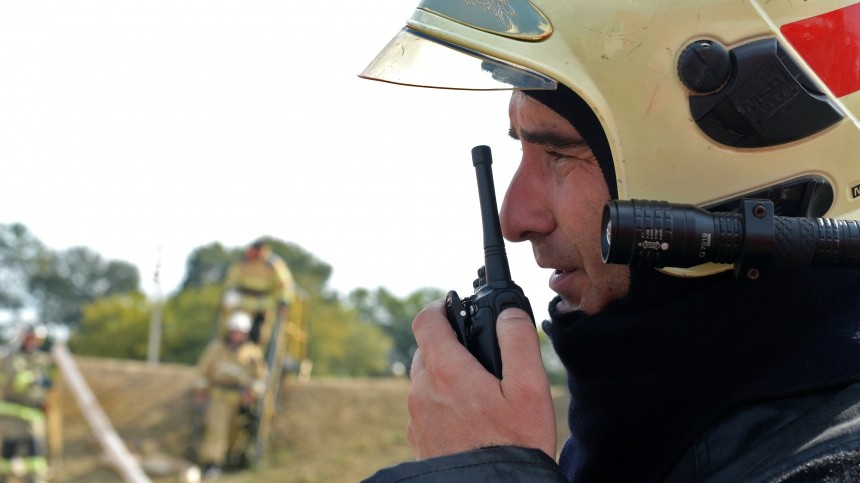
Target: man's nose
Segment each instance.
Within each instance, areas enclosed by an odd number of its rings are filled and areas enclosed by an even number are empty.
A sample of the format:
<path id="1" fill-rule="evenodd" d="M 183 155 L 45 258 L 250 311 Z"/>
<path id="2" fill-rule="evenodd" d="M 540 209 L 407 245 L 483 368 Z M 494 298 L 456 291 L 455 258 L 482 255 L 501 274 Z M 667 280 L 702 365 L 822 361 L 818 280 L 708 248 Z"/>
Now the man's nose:
<path id="1" fill-rule="evenodd" d="M 527 163 L 521 162 L 509 185 L 504 198 L 500 212 L 500 220 L 503 236 L 511 242 L 519 242 L 528 240 L 539 234 L 549 233 L 553 226 L 552 215 L 546 204 L 546 196 L 545 189 L 540 182 L 540 177 L 528 167 Z"/>

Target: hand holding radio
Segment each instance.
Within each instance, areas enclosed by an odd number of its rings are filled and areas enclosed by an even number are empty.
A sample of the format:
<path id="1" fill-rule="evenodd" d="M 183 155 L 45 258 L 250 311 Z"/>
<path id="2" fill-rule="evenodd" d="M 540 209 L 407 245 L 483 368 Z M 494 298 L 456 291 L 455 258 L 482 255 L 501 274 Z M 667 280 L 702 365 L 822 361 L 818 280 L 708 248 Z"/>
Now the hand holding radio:
<path id="1" fill-rule="evenodd" d="M 496 321 L 503 310 L 512 307 L 524 309 L 534 322 L 534 318 L 529 302 L 522 289 L 512 281 L 501 231 L 491 167 L 492 161 L 490 148 L 486 146 L 476 146 L 472 151 L 472 159 L 476 172 L 482 219 L 485 264 L 478 271 L 478 278 L 472 283 L 475 293 L 471 296 L 461 299 L 455 291 L 449 291 L 446 297 L 446 315 L 457 335 L 458 340 L 477 358 L 486 369 L 498 378 L 502 378 L 502 366 L 496 330 Z"/>

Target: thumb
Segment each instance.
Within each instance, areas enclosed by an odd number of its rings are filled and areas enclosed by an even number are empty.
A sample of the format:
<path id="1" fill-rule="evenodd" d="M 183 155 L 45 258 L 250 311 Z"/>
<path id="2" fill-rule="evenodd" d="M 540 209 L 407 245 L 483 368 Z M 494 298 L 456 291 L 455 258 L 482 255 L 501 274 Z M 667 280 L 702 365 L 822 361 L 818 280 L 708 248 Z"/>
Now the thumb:
<path id="1" fill-rule="evenodd" d="M 503 379 L 512 379 L 533 378 L 537 377 L 546 378 L 540 351 L 540 346 L 535 324 L 524 310 L 516 308 L 510 308 L 503 311 L 498 317 L 496 328 L 502 362 L 502 373 Z"/>

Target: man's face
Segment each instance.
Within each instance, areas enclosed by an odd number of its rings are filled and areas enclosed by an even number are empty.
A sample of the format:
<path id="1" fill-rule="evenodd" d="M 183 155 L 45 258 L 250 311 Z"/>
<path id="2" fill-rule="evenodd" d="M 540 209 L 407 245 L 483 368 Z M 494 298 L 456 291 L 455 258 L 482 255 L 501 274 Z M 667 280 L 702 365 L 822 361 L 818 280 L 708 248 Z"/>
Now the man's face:
<path id="1" fill-rule="evenodd" d="M 37 350 L 41 345 L 41 340 L 37 337 L 33 335 L 26 335 L 22 343 L 22 346 L 25 352 L 33 352 Z"/>
<path id="2" fill-rule="evenodd" d="M 579 310 L 591 314 L 601 311 L 612 301 L 624 296 L 629 288 L 629 267 L 622 265 L 603 264 L 601 257 L 599 236 L 603 206 L 610 198 L 609 190 L 596 158 L 577 130 L 560 115 L 532 98 L 515 90 L 509 105 L 511 136 L 521 141 L 522 159 L 507 191 L 501 209 L 501 223 L 504 236 L 512 242 L 531 241 L 536 262 L 540 267 L 554 269 L 548 286 L 560 295 L 566 307 L 558 307 L 564 310 Z"/>
<path id="3" fill-rule="evenodd" d="M 258 247 L 252 246 L 247 248 L 245 254 L 245 258 L 248 260 L 257 260 L 260 256 L 261 249 Z"/>
<path id="4" fill-rule="evenodd" d="M 239 330 L 230 330 L 228 333 L 228 339 L 230 344 L 234 345 L 238 345 L 245 341 L 248 337 L 247 333 L 243 332 Z"/>

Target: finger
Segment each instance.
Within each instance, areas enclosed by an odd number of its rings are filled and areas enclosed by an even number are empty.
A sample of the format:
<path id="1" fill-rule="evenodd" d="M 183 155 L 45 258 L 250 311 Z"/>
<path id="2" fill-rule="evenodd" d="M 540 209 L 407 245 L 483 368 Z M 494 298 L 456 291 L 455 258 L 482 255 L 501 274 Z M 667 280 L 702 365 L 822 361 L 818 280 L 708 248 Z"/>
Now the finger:
<path id="1" fill-rule="evenodd" d="M 436 300 L 427 305 L 422 311 L 418 313 L 413 321 L 412 328 L 418 346 L 422 352 L 423 362 L 432 365 L 434 360 L 438 358 L 451 359 L 449 358 L 462 359 L 469 354 L 458 340 L 446 316 L 444 300 Z"/>
<path id="2" fill-rule="evenodd" d="M 540 345 L 535 325 L 527 313 L 521 309 L 511 308 L 503 311 L 498 318 L 496 328 L 501 355 L 502 363 L 503 380 L 541 380 L 536 378 L 546 378 L 540 351 Z"/>

